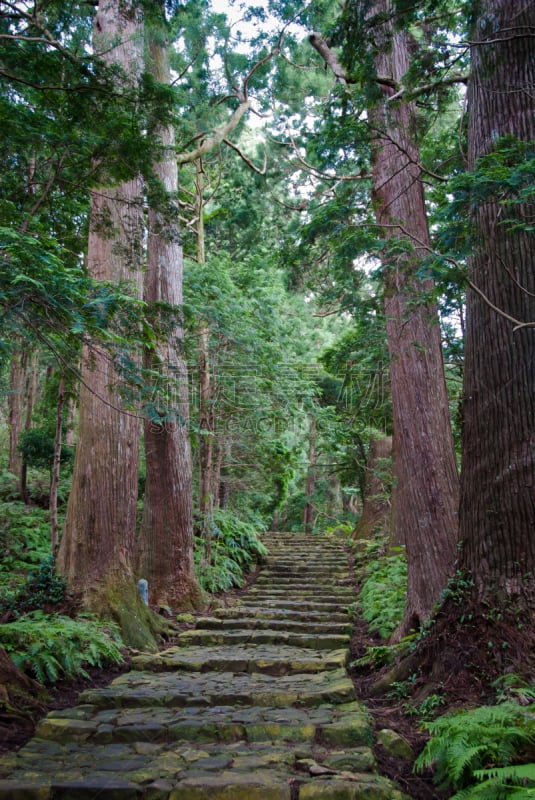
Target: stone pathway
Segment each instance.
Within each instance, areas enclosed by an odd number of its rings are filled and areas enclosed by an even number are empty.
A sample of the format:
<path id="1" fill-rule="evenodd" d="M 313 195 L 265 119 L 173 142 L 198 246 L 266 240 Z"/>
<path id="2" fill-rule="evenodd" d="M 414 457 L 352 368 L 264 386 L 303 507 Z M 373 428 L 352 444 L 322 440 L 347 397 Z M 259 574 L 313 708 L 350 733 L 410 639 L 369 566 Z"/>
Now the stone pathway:
<path id="1" fill-rule="evenodd" d="M 198 620 L 196 628 L 180 635 L 180 644 L 158 654 L 135 656 L 133 670 L 117 678 L 109 687 L 84 692 L 77 707 L 51 713 L 39 723 L 35 738 L 19 751 L 0 759 L 0 800 L 320 800 L 398 800 L 403 796 L 387 779 L 375 774 L 370 718 L 357 699 L 345 669 L 351 628 L 345 608 L 353 600 L 346 554 L 337 542 L 311 534 L 266 534 L 270 555 L 254 586 L 233 605 Z"/>

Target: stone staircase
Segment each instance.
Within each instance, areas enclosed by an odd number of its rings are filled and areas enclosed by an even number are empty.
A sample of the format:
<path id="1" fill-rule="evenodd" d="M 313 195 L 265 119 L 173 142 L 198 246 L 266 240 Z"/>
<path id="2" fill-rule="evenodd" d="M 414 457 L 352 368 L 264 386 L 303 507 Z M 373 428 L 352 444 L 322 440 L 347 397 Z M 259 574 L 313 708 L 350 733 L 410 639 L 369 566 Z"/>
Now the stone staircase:
<path id="1" fill-rule="evenodd" d="M 269 555 L 255 585 L 233 605 L 216 610 L 212 616 L 199 618 L 195 629 L 181 634 L 179 644 L 156 655 L 139 655 L 133 659 L 133 670 L 117 678 L 109 687 L 84 692 L 77 707 L 51 713 L 39 723 L 34 739 L 19 751 L 0 759 L 0 800 L 320 800 L 386 800 L 402 796 L 392 783 L 375 773 L 370 719 L 358 701 L 345 669 L 351 628 L 345 607 L 353 600 L 346 554 L 338 542 L 311 534 L 265 534 Z"/>

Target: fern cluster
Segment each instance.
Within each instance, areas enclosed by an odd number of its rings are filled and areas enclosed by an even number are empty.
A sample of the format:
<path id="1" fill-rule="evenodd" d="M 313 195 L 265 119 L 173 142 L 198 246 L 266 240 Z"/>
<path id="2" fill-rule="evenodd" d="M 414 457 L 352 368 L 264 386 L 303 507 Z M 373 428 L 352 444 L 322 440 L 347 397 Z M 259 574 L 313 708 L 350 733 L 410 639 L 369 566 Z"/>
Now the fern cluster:
<path id="1" fill-rule="evenodd" d="M 267 551 L 258 536 L 256 528 L 240 519 L 231 511 L 220 509 L 214 509 L 210 521 L 212 550 L 210 564 L 204 560 L 204 542 L 200 537 L 196 537 L 195 560 L 198 577 L 202 588 L 212 593 L 226 591 L 233 587 L 241 587 L 244 583 L 244 576 L 253 561 L 265 556 Z"/>
<path id="2" fill-rule="evenodd" d="M 88 614 L 79 615 L 76 619 L 59 615 L 49 615 L 39 611 L 34 611 L 15 621 L 0 626 L 0 646 L 6 650 L 16 665 L 27 673 L 33 675 L 40 683 L 47 684 L 53 683 L 62 678 L 88 677 L 86 666 L 102 667 L 113 663 L 117 664 L 123 661 L 121 650 L 123 646 L 117 626 L 110 622 L 103 622 Z"/>
<path id="3" fill-rule="evenodd" d="M 434 767 L 434 780 L 441 788 L 452 787 L 456 791 L 455 800 L 525 800 L 535 798 L 535 764 L 526 762 L 535 740 L 535 704 L 523 707 L 514 702 L 504 702 L 494 706 L 483 706 L 471 710 L 448 714 L 425 725 L 433 736 L 415 763 L 415 768 L 420 771 L 428 767 Z"/>
<path id="4" fill-rule="evenodd" d="M 366 564 L 366 577 L 362 585 L 358 600 L 358 607 L 362 616 L 368 623 L 371 630 L 376 632 L 384 639 L 388 638 L 395 630 L 403 617 L 405 603 L 407 580 L 407 568 L 405 554 L 401 551 L 393 555 L 376 557 Z"/>

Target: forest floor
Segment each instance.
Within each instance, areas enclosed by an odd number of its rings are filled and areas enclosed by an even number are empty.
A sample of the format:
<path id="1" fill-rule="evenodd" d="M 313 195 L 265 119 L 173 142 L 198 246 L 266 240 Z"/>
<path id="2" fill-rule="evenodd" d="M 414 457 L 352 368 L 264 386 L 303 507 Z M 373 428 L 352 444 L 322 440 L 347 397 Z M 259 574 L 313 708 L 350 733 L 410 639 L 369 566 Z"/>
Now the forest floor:
<path id="1" fill-rule="evenodd" d="M 37 718 L 11 720 L 4 724 L 0 721 L 0 754 L 17 750 L 30 740 L 39 719 L 50 711 L 68 708 L 77 704 L 80 693 L 86 689 L 106 686 L 119 675 L 131 670 L 128 656 L 123 664 L 104 669 L 100 668 L 88 669 L 89 678 L 72 681 L 60 681 L 50 692 L 50 699 L 44 705 Z M 382 671 L 366 671 L 351 669 L 350 674 L 358 695 L 365 704 L 373 718 L 376 731 L 389 728 L 401 735 L 410 746 L 416 757 L 424 746 L 428 736 L 420 729 L 421 720 L 407 713 L 406 703 L 390 694 L 379 697 L 372 696 L 370 688 Z M 448 795 L 438 791 L 432 782 L 430 774 L 418 775 L 413 771 L 412 760 L 387 754 L 381 745 L 377 744 L 374 751 L 378 764 L 379 773 L 394 780 L 405 794 L 416 800 L 440 800 Z M 352 643 L 352 659 L 359 657 L 367 646 L 379 644 L 377 638 L 370 633 L 365 622 L 359 619 L 356 623 Z M 222 597 L 214 598 L 200 614 L 204 615 L 215 607 L 229 604 L 248 591 L 255 582 L 258 572 L 258 568 L 249 577 L 245 586 Z M 177 633 L 193 625 L 184 623 L 177 627 Z M 173 642 L 169 640 L 162 644 L 162 649 L 169 647 Z M 446 711 L 448 707 L 442 706 L 440 712 Z"/>

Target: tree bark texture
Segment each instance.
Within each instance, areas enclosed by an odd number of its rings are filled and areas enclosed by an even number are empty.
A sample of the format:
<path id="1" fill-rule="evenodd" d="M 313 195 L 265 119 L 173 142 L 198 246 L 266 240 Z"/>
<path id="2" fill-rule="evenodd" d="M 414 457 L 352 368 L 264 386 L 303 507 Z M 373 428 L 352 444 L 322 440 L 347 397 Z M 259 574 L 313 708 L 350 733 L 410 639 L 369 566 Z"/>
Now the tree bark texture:
<path id="1" fill-rule="evenodd" d="M 198 437 L 199 445 L 199 508 L 201 515 L 202 532 L 205 545 L 205 558 L 208 564 L 211 560 L 211 517 L 215 502 L 213 493 L 214 475 L 214 453 L 215 407 L 211 368 L 209 327 L 205 320 L 200 319 L 198 333 L 199 342 L 198 355 L 199 381 L 199 427 L 202 432 Z M 206 259 L 205 246 L 204 210 L 203 190 L 204 186 L 204 175 L 202 159 L 198 158 L 195 163 L 196 168 L 195 195 L 195 206 L 197 241 L 197 260 L 199 264 L 205 264 Z"/>
<path id="2" fill-rule="evenodd" d="M 415 112 L 413 105 L 404 101 L 386 103 L 394 89 L 383 85 L 383 99 L 369 111 L 372 130 L 372 164 L 373 196 L 377 223 L 386 242 L 383 255 L 386 323 L 390 362 L 394 439 L 395 504 L 393 511 L 397 538 L 405 542 L 409 567 L 408 595 L 404 621 L 396 635 L 401 636 L 430 616 L 433 606 L 452 573 L 456 556 L 458 479 L 449 414 L 437 311 L 433 303 L 427 300 L 433 282 L 419 278 L 418 271 L 429 252 L 430 243 L 418 149 L 414 140 Z M 409 65 L 407 32 L 395 30 L 388 20 L 393 11 L 391 0 L 378 0 L 370 16 L 385 15 L 375 28 L 375 65 L 377 74 L 391 79 L 394 86 L 401 84 Z"/>
<path id="3" fill-rule="evenodd" d="M 58 555 L 58 569 L 74 589 L 81 592 L 86 607 L 99 613 L 110 614 L 119 620 L 127 643 L 145 646 L 151 637 L 134 576 L 133 563 L 136 529 L 138 454 L 140 434 L 140 419 L 135 415 L 123 410 L 118 385 L 122 381 L 106 352 L 98 346 L 85 346 L 82 355 L 82 382 L 79 405 L 79 427 L 72 486 L 68 504 L 65 527 Z M 89 275 L 94 279 L 114 282 L 129 281 L 135 295 L 141 297 L 142 233 L 143 229 L 142 186 L 139 177 L 121 183 L 102 186 L 92 190 L 87 265 Z M 94 23 L 94 49 L 111 65 L 117 65 L 127 86 L 136 83 L 142 63 L 141 25 L 136 2 L 121 0 L 100 0 Z"/>
<path id="4" fill-rule="evenodd" d="M 512 599 L 533 609 L 535 586 L 535 327 L 514 329 L 515 325 L 494 310 L 475 290 L 467 290 L 463 435 L 460 519 L 460 531 L 463 544 L 462 567 L 473 575 L 478 599 L 493 597 L 498 600 Z M 479 159 L 492 153 L 507 135 L 532 144 L 535 140 L 535 122 L 533 98 L 535 87 L 535 5 L 517 0 L 486 0 L 479 4 L 471 38 L 472 66 L 468 92 L 469 114 L 469 168 L 475 170 Z M 522 230 L 522 225 L 533 224 L 534 208 L 526 203 L 503 205 L 515 196 L 504 186 L 493 196 L 472 202 L 471 221 L 475 236 L 468 277 L 492 304 L 519 321 L 535 323 L 535 238 L 533 232 Z"/>
<path id="5" fill-rule="evenodd" d="M 366 464 L 366 483 L 362 513 L 353 533 L 352 539 L 368 539 L 379 533 L 388 533 L 391 528 L 391 490 L 390 486 L 392 479 L 392 437 L 371 438 Z"/>
<path id="6" fill-rule="evenodd" d="M 146 419 L 144 425 L 146 468 L 146 484 L 140 540 L 141 550 L 141 576 L 148 580 L 150 601 L 157 605 L 185 608 L 199 606 L 202 596 L 195 575 L 193 548 L 192 465 L 188 425 L 189 413 L 187 370 L 182 354 L 183 332 L 176 320 L 164 341 L 159 343 L 156 350 L 145 352 L 146 368 L 161 370 L 170 389 L 168 407 L 162 407 L 158 399 L 156 405 L 162 419 Z M 178 172 L 175 157 L 175 138 L 173 125 L 164 125 L 156 130 L 162 145 L 162 157 L 153 164 L 154 172 L 169 196 L 169 212 L 150 207 L 147 249 L 148 257 L 144 288 L 144 299 L 149 304 L 160 302 L 173 306 L 177 311 L 182 303 L 183 260 L 177 209 L 174 202 L 178 188 Z M 151 72 L 159 83 L 169 83 L 170 77 L 167 48 L 162 26 L 150 43 Z"/>
<path id="7" fill-rule="evenodd" d="M 56 414 L 56 423 L 53 460 L 51 473 L 50 496 L 49 510 L 51 531 L 51 542 L 52 552 L 55 553 L 58 545 L 58 491 L 60 476 L 62 445 L 63 417 L 63 413 L 65 402 L 65 378 L 62 374 L 59 381 Z"/>

